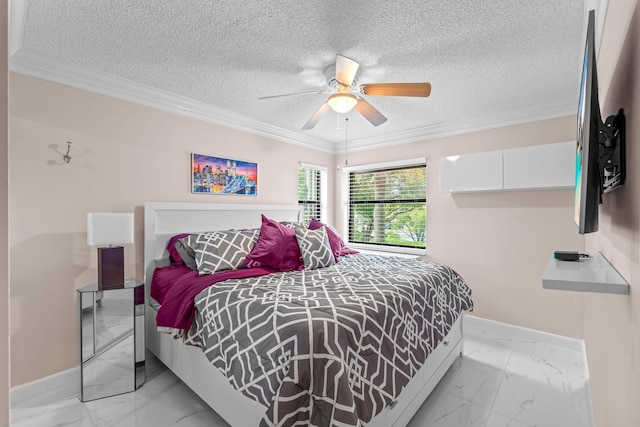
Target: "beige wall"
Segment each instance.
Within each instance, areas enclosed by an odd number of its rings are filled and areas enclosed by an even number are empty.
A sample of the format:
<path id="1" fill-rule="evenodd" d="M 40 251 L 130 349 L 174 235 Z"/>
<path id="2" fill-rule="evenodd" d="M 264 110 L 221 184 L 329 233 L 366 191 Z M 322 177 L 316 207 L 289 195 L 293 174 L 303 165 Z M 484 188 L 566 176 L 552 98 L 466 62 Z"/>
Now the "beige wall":
<path id="1" fill-rule="evenodd" d="M 600 99 L 603 119 L 624 107 L 627 127 L 627 182 L 623 187 L 612 193 L 604 195 L 604 202 L 600 209 L 600 230 L 587 237 L 586 248 L 591 252 L 600 251 L 631 285 L 631 296 L 587 294 L 585 301 L 584 333 L 597 426 L 636 427 L 640 425 L 640 177 L 639 169 L 640 161 L 640 9 L 637 0 L 609 0 L 606 23 L 598 60 Z"/>
<path id="2" fill-rule="evenodd" d="M 0 178 L 0 338 L 2 342 L 0 346 L 0 426 L 9 425 L 9 350 L 10 346 L 9 329 L 9 288 L 8 233 L 9 226 L 8 215 L 8 125 L 7 102 L 8 91 L 7 84 L 7 60 L 8 4 L 7 0 L 0 0 L 0 16 L 2 16 L 0 27 L 0 74 L 3 78 L 0 83 L 0 166 L 1 173 Z"/>
<path id="3" fill-rule="evenodd" d="M 475 304 L 475 312 L 478 316 L 577 338 L 582 338 L 584 296 L 579 293 L 563 293 L 542 289 L 541 278 L 548 259 L 554 250 L 584 250 L 584 239 L 578 235 L 573 219 L 573 190 L 528 191 L 458 194 L 440 193 L 439 158 L 445 156 L 575 140 L 575 118 L 564 118 L 400 145 L 390 148 L 349 153 L 349 166 L 426 156 L 427 160 L 427 254 L 454 267 L 471 285 Z M 342 218 L 341 179 L 336 179 L 336 218 Z M 338 164 L 344 164 L 344 157 L 339 155 Z"/>
<path id="4" fill-rule="evenodd" d="M 11 319 L 12 385 L 19 385 L 76 366 L 76 334 L 75 289 L 95 280 L 95 251 L 85 245 L 85 216 L 88 211 L 136 211 L 136 246 L 126 248 L 128 274 L 142 279 L 142 205 L 148 201 L 216 201 L 236 203 L 294 203 L 296 199 L 295 173 L 298 161 L 326 164 L 331 172 L 335 161 L 342 163 L 342 158 L 218 126 L 21 75 L 10 74 L 10 117 L 11 259 Z M 577 235 L 572 219 L 572 192 L 568 190 L 514 192 L 453 195 L 439 192 L 439 161 L 441 156 L 572 140 L 575 134 L 575 119 L 565 118 L 397 146 L 391 148 L 350 153 L 350 165 L 421 156 L 428 157 L 428 254 L 452 265 L 472 284 L 478 316 L 575 337 L 582 337 L 583 295 L 542 290 L 540 278 L 550 253 L 556 249 L 582 249 L 585 241 Z M 189 194 L 189 156 L 192 151 L 260 162 L 260 194 L 257 198 Z M 71 164 L 61 164 L 67 141 L 74 141 Z M 340 208 L 340 182 L 330 174 L 329 186 L 337 189 L 333 203 Z M 40 351 L 46 347 L 48 358 L 42 359 Z M 336 209 L 336 218 L 341 218 L 341 210 Z"/>
<path id="5" fill-rule="evenodd" d="M 143 279 L 143 204 L 150 201 L 293 204 L 297 202 L 297 174 L 298 160 L 333 167 L 332 155 L 130 103 L 57 84 L 12 73 L 10 77 L 10 152 L 11 230 L 10 243 L 11 265 L 11 383 L 15 386 L 77 366 L 76 288 L 95 282 L 96 251 L 86 245 L 86 213 L 91 211 L 136 212 L 136 245 L 125 247 L 127 275 Z M 190 156 L 192 152 L 259 162 L 259 195 L 255 197 L 244 196 L 196 195 L 190 193 Z M 71 164 L 63 164 L 62 155 L 66 150 L 66 141 L 73 141 Z"/>
<path id="6" fill-rule="evenodd" d="M 12 385 L 18 385 L 76 365 L 75 289 L 95 280 L 95 252 L 85 245 L 85 216 L 88 211 L 134 211 L 139 214 L 145 201 L 210 201 L 212 196 L 189 195 L 188 161 L 191 151 L 260 161 L 260 196 L 256 198 L 230 197 L 222 201 L 237 203 L 291 203 L 296 201 L 295 170 L 298 160 L 331 165 L 333 156 L 263 138 L 28 77 L 11 74 L 11 171 L 12 341 Z M 439 192 L 439 158 L 447 155 L 573 140 L 576 120 L 566 118 L 511 127 L 350 154 L 350 165 L 421 156 L 428 157 L 428 254 L 456 267 L 473 286 L 477 315 L 574 337 L 582 337 L 583 295 L 544 291 L 539 280 L 549 255 L 554 249 L 582 249 L 584 245 L 572 222 L 572 192 L 568 190 L 470 194 L 454 195 Z M 142 278 L 142 225 L 138 214 L 136 239 L 139 243 L 127 249 L 128 274 Z M 72 164 L 61 165 L 66 140 L 74 141 Z M 33 348 L 47 345 L 50 357 L 44 362 Z M 340 206 L 340 182 L 329 182 L 336 190 L 334 204 Z M 52 320 L 44 325 L 31 314 L 36 307 L 41 316 Z M 540 316 L 540 307 L 544 307 L 545 316 Z M 339 208 L 335 218 L 342 218 Z"/>

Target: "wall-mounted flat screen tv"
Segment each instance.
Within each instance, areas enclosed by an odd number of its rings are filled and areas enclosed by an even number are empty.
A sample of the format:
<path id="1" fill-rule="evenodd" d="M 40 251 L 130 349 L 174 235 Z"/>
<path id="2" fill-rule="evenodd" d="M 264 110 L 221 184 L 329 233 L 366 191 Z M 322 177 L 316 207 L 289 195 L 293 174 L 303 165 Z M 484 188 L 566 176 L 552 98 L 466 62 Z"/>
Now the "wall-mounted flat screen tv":
<path id="1" fill-rule="evenodd" d="M 602 194 L 611 191 L 624 183 L 625 174 L 624 153 L 624 117 L 622 109 L 615 115 L 609 116 L 603 124 L 599 104 L 595 44 L 595 13 L 591 10 L 589 13 L 580 89 L 577 119 L 577 137 L 574 218 L 580 234 L 590 233 L 598 230 L 599 212 L 599 205 L 602 201 Z"/>

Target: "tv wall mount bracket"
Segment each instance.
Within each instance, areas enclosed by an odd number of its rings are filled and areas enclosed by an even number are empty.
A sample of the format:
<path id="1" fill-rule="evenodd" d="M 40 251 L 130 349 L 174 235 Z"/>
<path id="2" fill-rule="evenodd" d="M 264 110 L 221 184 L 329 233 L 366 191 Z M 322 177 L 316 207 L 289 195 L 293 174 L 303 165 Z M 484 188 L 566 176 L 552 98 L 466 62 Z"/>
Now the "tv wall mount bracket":
<path id="1" fill-rule="evenodd" d="M 610 115 L 600 127 L 599 132 L 598 148 L 599 152 L 598 157 L 598 167 L 602 174 L 602 192 L 607 193 L 624 184 L 626 175 L 625 166 L 625 119 L 623 109 L 620 109 L 617 114 Z"/>

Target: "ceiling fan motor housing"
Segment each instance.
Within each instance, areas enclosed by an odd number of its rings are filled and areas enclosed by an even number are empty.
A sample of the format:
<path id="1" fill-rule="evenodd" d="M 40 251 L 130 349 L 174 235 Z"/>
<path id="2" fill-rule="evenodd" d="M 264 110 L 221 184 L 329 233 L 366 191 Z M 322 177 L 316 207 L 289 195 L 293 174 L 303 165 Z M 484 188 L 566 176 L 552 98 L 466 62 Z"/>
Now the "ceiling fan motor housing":
<path id="1" fill-rule="evenodd" d="M 353 79 L 351 86 L 347 86 L 340 83 L 336 78 L 336 67 L 334 63 L 325 69 L 325 76 L 327 80 L 327 84 L 332 91 L 346 93 L 352 90 L 359 93 L 358 85 L 357 76 Z"/>

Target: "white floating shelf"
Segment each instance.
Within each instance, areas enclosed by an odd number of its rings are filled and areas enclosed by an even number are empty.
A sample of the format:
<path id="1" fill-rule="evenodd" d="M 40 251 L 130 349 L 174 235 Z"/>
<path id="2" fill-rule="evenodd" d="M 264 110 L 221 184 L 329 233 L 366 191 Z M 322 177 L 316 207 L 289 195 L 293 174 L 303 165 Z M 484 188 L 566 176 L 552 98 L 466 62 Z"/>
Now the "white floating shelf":
<path id="1" fill-rule="evenodd" d="M 550 289 L 584 292 L 594 292 L 629 295 L 630 288 L 627 282 L 604 257 L 599 251 L 598 253 L 587 258 L 583 258 L 578 261 L 564 261 L 556 260 L 552 254 L 542 277 L 543 288 Z"/>

